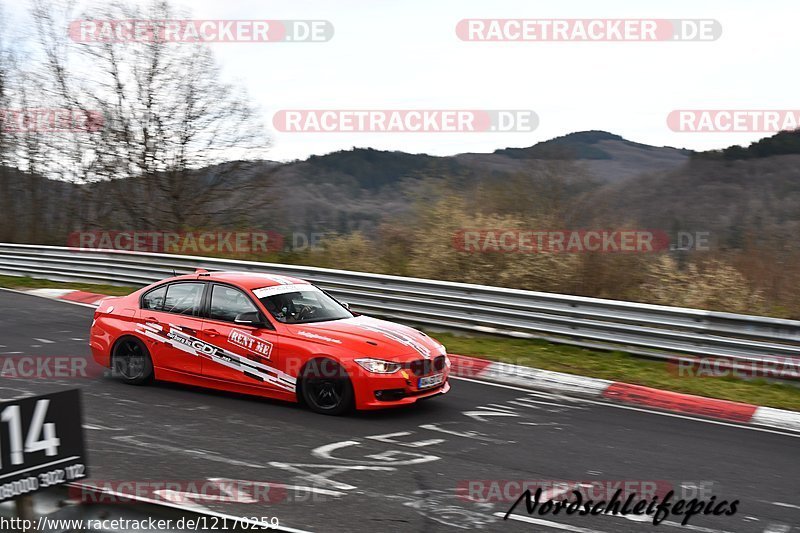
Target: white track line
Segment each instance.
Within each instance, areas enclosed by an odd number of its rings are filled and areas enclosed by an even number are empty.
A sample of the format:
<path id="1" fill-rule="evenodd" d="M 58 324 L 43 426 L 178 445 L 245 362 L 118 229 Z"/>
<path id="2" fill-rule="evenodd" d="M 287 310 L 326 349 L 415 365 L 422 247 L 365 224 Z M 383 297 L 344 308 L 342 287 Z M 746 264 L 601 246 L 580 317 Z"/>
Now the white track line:
<path id="1" fill-rule="evenodd" d="M 658 415 L 695 421 L 705 423 L 726 426 L 730 427 L 775 434 L 787 436 L 796 438 L 800 438 L 800 434 L 752 426 L 701 418 L 680 414 L 653 410 L 637 407 L 576 397 L 579 401 L 602 406 L 635 411 Z M 479 384 L 503 388 L 525 392 L 535 393 L 537 391 L 520 387 L 460 377 L 451 376 L 450 379 L 462 380 Z"/>
<path id="2" fill-rule="evenodd" d="M 509 519 L 531 523 L 555 529 L 559 529 L 579 533 L 605 533 L 601 531 L 551 521 L 522 515 L 510 514 Z M 684 526 L 678 522 L 664 521 L 659 524 L 663 525 L 680 528 L 701 533 L 732 533 L 725 530 L 721 530 L 688 524 Z M 618 518 L 633 519 L 633 521 L 640 522 L 650 521 L 649 517 L 645 520 L 640 520 L 639 517 L 633 518 L 633 515 L 629 516 L 617 515 L 604 515 L 607 516 L 614 516 Z M 506 514 L 501 512 L 496 512 L 493 516 L 503 518 Z"/>
<path id="3" fill-rule="evenodd" d="M 99 306 L 78 302 L 50 297 L 39 294 L 32 293 L 28 291 L 24 291 L 0 287 L 0 291 L 5 291 L 14 293 L 19 294 L 27 295 L 33 297 L 45 298 L 51 301 L 64 303 L 68 304 L 81 306 L 93 309 L 95 309 Z"/>
<path id="4" fill-rule="evenodd" d="M 800 510 L 800 506 L 797 505 L 780 502 L 770 502 L 764 501 L 762 500 L 763 503 L 769 503 L 769 504 L 781 507 L 789 508 L 797 510 Z"/>
<path id="5" fill-rule="evenodd" d="M 159 506 L 172 508 L 197 514 L 211 516 L 227 519 L 240 524 L 247 524 L 252 528 L 262 528 L 263 523 L 244 517 L 239 517 L 205 509 L 201 511 L 191 506 L 176 504 L 172 502 L 158 500 L 106 489 L 99 489 L 90 484 L 76 483 L 70 483 L 67 485 L 79 488 L 86 488 L 90 490 L 96 490 L 101 493 L 116 496 L 124 497 L 130 500 Z M 269 529 L 291 533 L 312 533 L 307 531 L 280 525 Z"/>
<path id="6" fill-rule="evenodd" d="M 574 532 L 575 533 L 606 533 L 602 531 L 580 527 L 546 520 L 520 515 L 510 514 L 509 519 L 515 520 L 543 526 L 548 528 L 557 529 Z M 494 516 L 502 518 L 505 516 L 505 513 L 499 512 L 495 512 Z"/>

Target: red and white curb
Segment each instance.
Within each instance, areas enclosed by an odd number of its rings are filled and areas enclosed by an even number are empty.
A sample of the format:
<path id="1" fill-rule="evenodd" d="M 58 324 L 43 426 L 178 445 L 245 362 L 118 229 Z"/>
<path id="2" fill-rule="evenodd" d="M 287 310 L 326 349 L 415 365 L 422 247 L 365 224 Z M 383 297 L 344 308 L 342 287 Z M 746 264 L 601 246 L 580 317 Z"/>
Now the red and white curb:
<path id="1" fill-rule="evenodd" d="M 473 357 L 449 354 L 455 376 L 574 396 L 618 401 L 623 403 L 740 423 L 777 428 L 800 432 L 800 412 L 784 410 L 661 390 L 632 384 L 538 369 L 529 367 L 491 361 Z M 34 295 L 63 300 L 95 307 L 109 296 L 85 291 L 57 289 L 32 289 L 24 292 Z"/>
<path id="2" fill-rule="evenodd" d="M 100 301 L 110 297 L 106 295 L 76 290 L 55 289 L 34 289 L 25 291 L 26 293 L 54 299 L 60 299 L 92 306 L 98 306 Z"/>
<path id="3" fill-rule="evenodd" d="M 734 422 L 791 430 L 800 432 L 800 413 L 792 411 L 763 407 L 742 403 L 661 390 L 648 387 L 533 368 L 496 362 L 465 356 L 451 354 L 452 372 L 456 376 L 575 396 L 618 401 L 623 403 Z"/>

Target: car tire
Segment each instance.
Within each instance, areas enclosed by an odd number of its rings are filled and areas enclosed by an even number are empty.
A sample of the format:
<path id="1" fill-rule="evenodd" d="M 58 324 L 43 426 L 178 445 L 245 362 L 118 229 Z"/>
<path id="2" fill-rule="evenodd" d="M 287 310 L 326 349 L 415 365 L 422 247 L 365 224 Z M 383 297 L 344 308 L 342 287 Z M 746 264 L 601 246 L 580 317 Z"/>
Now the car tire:
<path id="1" fill-rule="evenodd" d="M 134 337 L 125 337 L 117 342 L 114 347 L 112 355 L 112 368 L 113 376 L 117 377 L 126 384 L 135 385 L 140 385 L 148 383 L 153 379 L 153 366 L 150 354 L 144 344 L 138 339 Z"/>
<path id="2" fill-rule="evenodd" d="M 305 367 L 302 373 L 300 383 L 300 396 L 303 403 L 316 413 L 337 416 L 345 414 L 351 411 L 354 405 L 354 392 L 352 384 L 346 371 L 342 366 L 330 359 L 316 359 L 309 362 Z"/>

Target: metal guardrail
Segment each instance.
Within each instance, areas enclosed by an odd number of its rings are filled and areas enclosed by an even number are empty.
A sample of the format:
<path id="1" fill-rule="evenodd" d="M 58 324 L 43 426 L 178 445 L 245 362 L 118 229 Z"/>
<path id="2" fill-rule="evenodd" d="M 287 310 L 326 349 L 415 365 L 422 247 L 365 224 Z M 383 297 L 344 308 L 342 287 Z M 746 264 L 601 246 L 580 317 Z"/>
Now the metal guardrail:
<path id="1" fill-rule="evenodd" d="M 676 354 L 728 358 L 736 364 L 767 360 L 779 361 L 800 356 L 800 321 L 626 302 L 459 283 L 299 266 L 180 255 L 115 251 L 82 251 L 64 247 L 6 244 L 0 243 L 0 274 L 66 281 L 142 286 L 178 273 L 190 273 L 196 269 L 268 272 L 304 278 L 322 287 L 360 312 L 438 328 L 484 332 L 527 338 L 540 338 L 555 342 L 604 349 L 616 349 L 645 356 L 674 359 Z"/>

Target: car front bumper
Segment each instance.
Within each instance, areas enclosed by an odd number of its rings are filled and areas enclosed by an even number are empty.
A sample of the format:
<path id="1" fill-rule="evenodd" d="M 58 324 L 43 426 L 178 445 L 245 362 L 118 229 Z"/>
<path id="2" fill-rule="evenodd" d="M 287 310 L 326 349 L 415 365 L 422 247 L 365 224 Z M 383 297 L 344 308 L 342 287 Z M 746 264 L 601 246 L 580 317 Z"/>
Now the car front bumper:
<path id="1" fill-rule="evenodd" d="M 417 385 L 421 376 L 408 375 L 407 377 L 399 373 L 386 375 L 372 374 L 360 371 L 353 381 L 356 404 L 356 408 L 360 410 L 367 410 L 401 406 L 412 404 L 419 400 L 447 393 L 450 389 L 449 378 L 450 368 L 446 367 L 440 372 L 434 374 L 443 374 L 443 382 L 432 387 L 419 389 Z"/>

